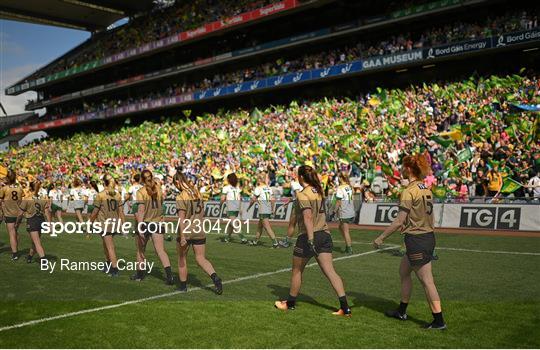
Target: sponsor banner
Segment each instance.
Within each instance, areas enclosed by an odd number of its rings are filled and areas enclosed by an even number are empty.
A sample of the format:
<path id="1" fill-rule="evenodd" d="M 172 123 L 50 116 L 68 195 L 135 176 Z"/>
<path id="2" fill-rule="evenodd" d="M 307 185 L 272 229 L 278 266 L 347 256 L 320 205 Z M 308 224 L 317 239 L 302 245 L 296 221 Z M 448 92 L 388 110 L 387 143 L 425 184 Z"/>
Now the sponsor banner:
<path id="1" fill-rule="evenodd" d="M 443 221 L 442 223 L 443 227 L 481 229 L 504 230 L 540 231 L 540 205 L 513 205 L 465 204 L 445 204 Z"/>
<path id="2" fill-rule="evenodd" d="M 499 204 L 459 204 L 449 203 L 443 204 L 435 203 L 433 211 L 435 227 L 450 228 L 504 230 L 540 231 L 540 205 L 521 205 Z M 363 203 L 361 209 L 358 223 L 362 225 L 368 225 L 385 226 L 390 224 L 396 217 L 399 211 L 398 207 L 396 203 Z"/>
<path id="3" fill-rule="evenodd" d="M 424 56 L 426 59 L 430 59 L 443 56 L 446 56 L 459 54 L 491 48 L 491 38 L 484 38 L 482 39 L 450 44 L 437 46 L 431 48 L 425 49 Z"/>
<path id="4" fill-rule="evenodd" d="M 397 203 L 363 203 L 360 210 L 359 221 L 357 222 L 361 225 L 387 226 L 397 217 L 399 210 Z M 441 219 L 443 215 L 443 205 L 435 203 L 433 209 L 435 227 L 440 227 Z"/>
<path id="5" fill-rule="evenodd" d="M 524 31 L 503 34 L 497 37 L 492 37 L 493 43 L 493 47 L 503 47 L 509 45 L 524 43 L 529 41 L 540 40 L 540 26 L 532 29 Z"/>
<path id="6" fill-rule="evenodd" d="M 405 63 L 421 60 L 423 59 L 423 51 L 420 49 L 399 53 L 383 56 L 372 57 L 364 59 L 362 65 L 364 70 L 372 69 L 376 69 L 382 67 L 395 65 Z"/>

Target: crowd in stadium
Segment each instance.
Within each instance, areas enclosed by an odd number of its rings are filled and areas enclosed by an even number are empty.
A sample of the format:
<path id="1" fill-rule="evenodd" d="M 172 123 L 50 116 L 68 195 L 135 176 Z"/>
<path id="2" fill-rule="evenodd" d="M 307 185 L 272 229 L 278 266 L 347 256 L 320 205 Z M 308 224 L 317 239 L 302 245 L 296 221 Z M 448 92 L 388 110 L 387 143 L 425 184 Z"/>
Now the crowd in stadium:
<path id="1" fill-rule="evenodd" d="M 193 1 L 176 1 L 172 6 L 155 8 L 152 12 L 132 19 L 131 21 L 115 30 L 96 35 L 81 49 L 74 54 L 63 58 L 46 69 L 39 71 L 40 75 L 52 74 L 98 59 L 139 46 L 185 31 L 192 30 L 203 24 L 227 18 L 275 3 L 275 0 L 259 0 L 255 1 L 247 0 L 195 0 Z"/>
<path id="2" fill-rule="evenodd" d="M 412 50 L 418 48 L 435 46 L 440 44 L 491 36 L 506 32 L 510 32 L 537 26 L 537 15 L 519 11 L 494 18 L 488 18 L 480 22 L 468 23 L 462 22 L 429 29 L 422 33 L 415 36 L 408 33 L 390 37 L 388 40 L 379 41 L 375 43 L 357 42 L 345 46 L 319 52 L 307 54 L 301 57 L 291 59 L 287 58 L 282 58 L 253 67 L 245 68 L 232 72 L 215 75 L 195 81 L 186 81 L 176 82 L 161 91 L 157 90 L 149 94 L 145 93 L 135 94 L 124 100 L 113 100 L 101 99 L 97 102 L 87 102 L 80 108 L 65 107 L 61 106 L 49 108 L 49 114 L 42 120 L 51 119 L 57 119 L 67 116 L 102 110 L 113 107 L 152 100 L 158 98 L 179 95 L 209 88 L 239 83 L 256 79 L 309 69 L 328 67 L 368 57 Z"/>
<path id="3" fill-rule="evenodd" d="M 22 178 L 37 177 L 49 184 L 69 187 L 75 177 L 85 182 L 111 171 L 127 186 L 132 174 L 148 167 L 162 176 L 165 191 L 172 193 L 171 179 L 177 168 L 200 179 L 198 185 L 209 198 L 219 194 L 226 174 L 235 171 L 242 180 L 244 196 L 250 194 L 258 173 L 266 171 L 270 174 L 271 185 L 277 193 L 288 195 L 292 171 L 297 164 L 313 163 L 321 173 L 327 191 L 331 194 L 337 182 L 336 173 L 345 170 L 357 181 L 355 188 L 368 200 L 383 197 L 396 198 L 402 188 L 399 163 L 406 154 L 424 153 L 428 155 L 433 173 L 425 179 L 435 195 L 442 199 L 453 197 L 465 202 L 473 197 L 506 196 L 513 192 L 515 197 L 540 196 L 540 143 L 538 139 L 538 122 L 534 113 L 520 110 L 515 104 L 540 104 L 540 79 L 532 74 L 471 78 L 464 81 L 416 86 L 405 89 L 379 89 L 354 99 L 336 99 L 299 103 L 252 111 L 238 110 L 198 116 L 178 121 L 146 122 L 137 126 L 127 125 L 120 130 L 109 133 L 80 133 L 67 138 L 49 139 L 8 151 L 5 165 L 18 170 Z"/>

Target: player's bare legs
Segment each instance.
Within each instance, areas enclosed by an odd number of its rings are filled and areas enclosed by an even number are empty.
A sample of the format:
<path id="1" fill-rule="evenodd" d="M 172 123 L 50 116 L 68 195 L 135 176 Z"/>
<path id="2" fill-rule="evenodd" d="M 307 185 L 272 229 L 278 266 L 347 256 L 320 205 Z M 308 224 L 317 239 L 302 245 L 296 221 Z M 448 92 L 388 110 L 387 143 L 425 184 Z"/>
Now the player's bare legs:
<path id="1" fill-rule="evenodd" d="M 401 302 L 405 303 L 409 303 L 410 298 L 412 291 L 412 281 L 411 274 L 413 270 L 412 269 L 406 256 L 404 256 L 401 261 L 399 269 L 399 273 L 401 282 Z"/>
<path id="2" fill-rule="evenodd" d="M 332 255 L 331 253 L 320 253 L 316 258 L 318 264 L 322 271 L 325 275 L 331 284 L 339 298 L 345 296 L 345 291 L 342 279 L 341 278 L 334 269 Z"/>
<path id="3" fill-rule="evenodd" d="M 433 313 L 439 313 L 442 311 L 440 298 L 437 289 L 435 285 L 433 276 L 432 271 L 432 265 L 430 261 L 429 263 L 417 268 L 415 266 L 414 270 L 424 289 L 427 300 Z"/>
<path id="4" fill-rule="evenodd" d="M 15 227 L 15 223 L 6 223 L 6 225 L 9 237 L 11 250 L 12 252 L 12 256 L 16 256 L 18 252 L 18 236 L 17 231 Z"/>

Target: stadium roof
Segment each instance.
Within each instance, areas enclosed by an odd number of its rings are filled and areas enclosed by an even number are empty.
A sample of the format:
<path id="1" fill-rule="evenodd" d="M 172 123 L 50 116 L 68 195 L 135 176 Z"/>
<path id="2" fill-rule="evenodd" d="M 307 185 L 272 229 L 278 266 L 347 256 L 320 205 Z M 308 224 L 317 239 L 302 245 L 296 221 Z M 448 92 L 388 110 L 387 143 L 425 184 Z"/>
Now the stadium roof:
<path id="1" fill-rule="evenodd" d="M 93 31 L 106 28 L 113 23 L 123 18 L 135 13 L 148 10 L 153 7 L 153 0 L 43 0 L 0 0 L 0 19 L 4 19 L 56 26 L 66 27 L 76 29 Z"/>

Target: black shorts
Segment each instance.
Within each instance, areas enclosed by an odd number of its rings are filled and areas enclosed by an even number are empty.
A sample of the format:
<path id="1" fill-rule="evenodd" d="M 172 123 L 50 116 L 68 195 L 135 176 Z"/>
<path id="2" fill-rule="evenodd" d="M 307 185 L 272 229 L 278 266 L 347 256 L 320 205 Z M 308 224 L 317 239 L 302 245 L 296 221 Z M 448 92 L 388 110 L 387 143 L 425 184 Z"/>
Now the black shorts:
<path id="1" fill-rule="evenodd" d="M 140 223 L 140 227 L 138 224 L 139 229 L 139 233 L 144 235 L 145 236 L 150 236 L 153 234 L 164 234 L 164 227 L 162 223 L 158 222 L 144 222 Z"/>
<path id="2" fill-rule="evenodd" d="M 318 231 L 314 233 L 314 244 L 315 248 L 318 253 L 332 253 L 333 249 L 333 244 L 331 236 L 328 232 L 324 231 Z M 305 233 L 298 236 L 294 249 L 293 254 L 294 256 L 302 258 L 310 258 L 314 256 L 314 254 L 308 244 L 308 237 Z"/>
<path id="3" fill-rule="evenodd" d="M 187 239 L 187 245 L 205 245 L 206 243 L 206 238 L 201 238 L 203 239 Z M 180 237 L 178 237 L 177 240 L 178 243 L 180 243 Z"/>
<path id="4" fill-rule="evenodd" d="M 435 247 L 435 237 L 433 232 L 429 233 L 419 234 L 416 235 L 410 234 L 405 234 L 404 241 L 406 249 L 406 254 L 408 258 L 409 262 L 411 266 L 422 266 L 432 261 Z"/>
<path id="5" fill-rule="evenodd" d="M 27 218 L 27 231 L 28 233 L 32 232 L 36 232 L 36 231 L 41 234 L 41 225 L 44 221 L 45 223 L 45 218 L 43 216 L 37 215 L 30 218 Z"/>
<path id="6" fill-rule="evenodd" d="M 16 223 L 17 219 L 17 217 L 15 217 L 5 216 L 4 219 L 6 223 Z"/>

